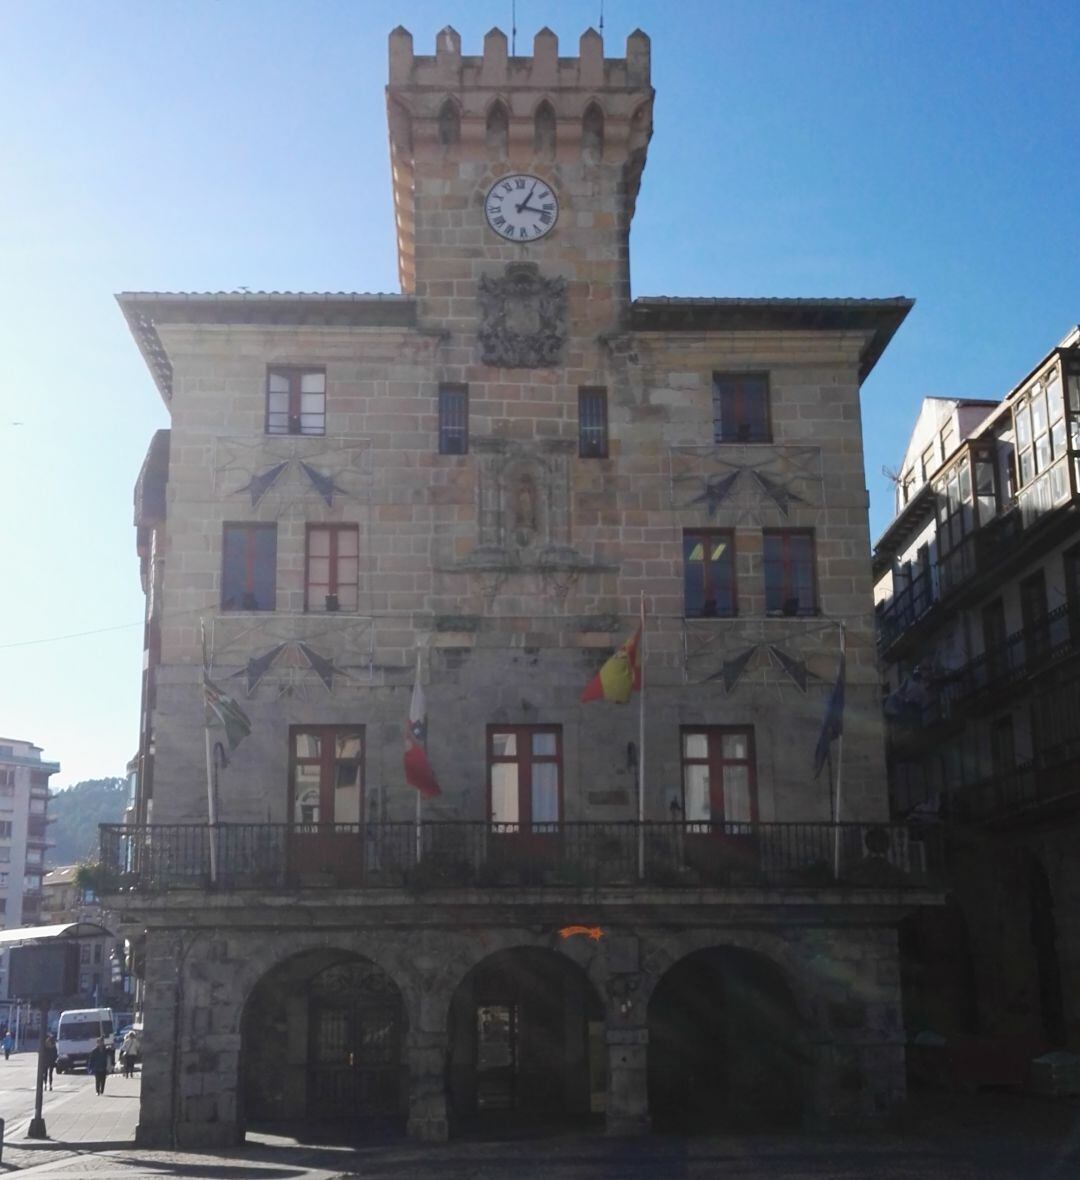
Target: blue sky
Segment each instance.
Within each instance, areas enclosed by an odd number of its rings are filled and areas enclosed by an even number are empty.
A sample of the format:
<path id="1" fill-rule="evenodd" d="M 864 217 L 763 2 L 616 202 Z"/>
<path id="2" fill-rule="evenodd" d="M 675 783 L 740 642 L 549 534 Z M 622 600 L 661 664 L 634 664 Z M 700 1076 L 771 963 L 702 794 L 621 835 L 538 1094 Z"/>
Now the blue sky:
<path id="1" fill-rule="evenodd" d="M 397 290 L 384 107 L 387 32 L 400 22 L 414 33 L 416 52 L 432 53 L 437 29 L 452 22 L 472 55 L 493 24 L 510 33 L 511 0 L 398 1 L 147 0 L 5 0 L 0 15 L 5 61 L 0 77 L 0 325 L 0 735 L 37 742 L 63 769 L 54 786 L 122 772 L 137 743 L 142 610 L 130 493 L 151 435 L 168 417 L 112 297 L 120 290 Z M 677 4 L 604 0 L 606 53 L 622 55 L 627 33 L 640 26 L 652 36 L 656 125 L 631 239 L 634 295 L 914 297 L 918 303 L 862 391 L 873 535 L 890 517 L 890 485 L 880 469 L 898 464 L 921 399 L 926 395 L 1000 397 L 1080 319 L 1080 123 L 1071 4 L 1023 3 L 684 0 Z M 556 31 L 563 55 L 575 55 L 580 32 L 598 21 L 601 0 L 517 0 L 518 52 L 527 53 L 540 26 Z"/>

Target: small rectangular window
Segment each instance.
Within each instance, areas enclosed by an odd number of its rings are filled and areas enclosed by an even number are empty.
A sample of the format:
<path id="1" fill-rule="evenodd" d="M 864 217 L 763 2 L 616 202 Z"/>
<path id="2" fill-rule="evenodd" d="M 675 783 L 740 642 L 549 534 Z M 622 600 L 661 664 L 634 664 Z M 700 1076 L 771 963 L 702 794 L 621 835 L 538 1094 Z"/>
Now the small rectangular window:
<path id="1" fill-rule="evenodd" d="M 325 435 L 325 409 L 326 375 L 324 370 L 308 369 L 293 367 L 275 367 L 268 370 L 266 412 L 266 430 L 267 434 Z"/>
<path id="2" fill-rule="evenodd" d="M 11 838 L 13 827 L 12 821 L 4 821 L 0 823 L 0 838 Z"/>
<path id="3" fill-rule="evenodd" d="M 768 530 L 763 535 L 763 548 L 766 608 L 766 613 L 790 616 L 814 615 L 817 611 L 814 534 L 808 530 Z"/>
<path id="4" fill-rule="evenodd" d="M 714 441 L 721 443 L 759 443 L 772 441 L 769 407 L 768 375 L 763 373 L 737 374 L 713 373 L 713 401 Z"/>
<path id="5" fill-rule="evenodd" d="M 733 617 L 737 614 L 734 538 L 733 531 L 709 530 L 683 530 L 684 589 L 684 612 L 686 617 Z"/>
<path id="6" fill-rule="evenodd" d="M 579 456 L 586 458 L 606 458 L 608 454 L 608 435 L 607 390 L 602 387 L 582 387 L 579 391 Z"/>
<path id="7" fill-rule="evenodd" d="M 468 389 L 466 385 L 444 384 L 439 387 L 438 409 L 439 413 L 439 454 L 465 454 L 468 450 Z"/>
<path id="8" fill-rule="evenodd" d="M 276 524 L 225 524 L 223 538 L 222 585 L 221 604 L 223 610 L 252 611 L 273 611 L 275 607 L 276 583 Z"/>
<path id="9" fill-rule="evenodd" d="M 305 609 L 310 612 L 356 611 L 358 607 L 358 579 L 359 557 L 358 525 L 331 525 L 308 526 L 307 536 Z"/>

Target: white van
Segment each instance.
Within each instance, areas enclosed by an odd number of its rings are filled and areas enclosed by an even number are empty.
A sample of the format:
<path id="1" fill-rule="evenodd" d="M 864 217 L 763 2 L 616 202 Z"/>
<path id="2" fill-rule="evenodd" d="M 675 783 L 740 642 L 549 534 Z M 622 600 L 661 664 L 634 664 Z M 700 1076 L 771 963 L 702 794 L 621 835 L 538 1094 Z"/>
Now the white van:
<path id="1" fill-rule="evenodd" d="M 72 1071 L 81 1066 L 85 1068 L 90 1053 L 95 1047 L 99 1038 L 103 1038 L 109 1057 L 110 1069 L 115 1059 L 113 1045 L 114 1019 L 112 1010 L 108 1008 L 67 1010 L 60 1013 L 56 1036 L 57 1057 L 56 1071 L 61 1074 Z"/>

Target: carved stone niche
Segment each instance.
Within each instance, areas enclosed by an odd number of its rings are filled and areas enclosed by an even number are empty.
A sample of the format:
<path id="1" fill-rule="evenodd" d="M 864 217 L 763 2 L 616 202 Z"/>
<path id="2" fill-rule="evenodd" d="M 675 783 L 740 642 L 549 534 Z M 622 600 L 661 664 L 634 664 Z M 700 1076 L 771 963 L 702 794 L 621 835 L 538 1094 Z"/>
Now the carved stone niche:
<path id="1" fill-rule="evenodd" d="M 569 465 L 576 448 L 573 440 L 552 440 L 530 443 L 490 437 L 471 440 L 471 451 L 477 459 L 478 515 L 477 547 L 457 567 L 514 572 L 582 572 L 600 568 L 573 548 L 570 536 L 570 494 Z"/>
<path id="2" fill-rule="evenodd" d="M 492 367 L 525 368 L 554 367 L 558 362 L 567 331 L 567 303 L 566 284 L 564 278 L 543 278 L 536 263 L 515 262 L 507 264 L 504 277 L 480 276 L 478 290 L 480 313 L 479 339 L 482 363 Z"/>

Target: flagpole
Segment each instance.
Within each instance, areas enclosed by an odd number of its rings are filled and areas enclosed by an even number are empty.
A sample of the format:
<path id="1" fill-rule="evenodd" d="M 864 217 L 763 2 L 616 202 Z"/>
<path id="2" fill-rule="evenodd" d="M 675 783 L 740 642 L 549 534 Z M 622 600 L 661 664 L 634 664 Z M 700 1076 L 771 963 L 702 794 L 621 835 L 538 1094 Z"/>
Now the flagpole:
<path id="1" fill-rule="evenodd" d="M 841 822 L 843 750 L 843 727 L 841 726 L 837 744 L 838 750 L 836 777 L 834 811 L 834 877 L 839 880 L 840 872 Z M 840 622 L 840 655 L 841 667 L 845 667 L 846 659 L 846 631 L 845 624 Z M 831 778 L 832 772 L 831 753 L 830 749 L 829 765 Z"/>
<path id="2" fill-rule="evenodd" d="M 416 865 L 419 866 L 422 856 L 422 793 L 418 788 L 416 792 L 415 815 L 415 855 Z M 415 682 L 419 684 L 421 671 L 420 654 L 420 647 L 416 646 L 416 661 Z"/>
<path id="3" fill-rule="evenodd" d="M 638 878 L 643 882 L 645 875 L 645 843 L 644 839 L 646 754 L 645 745 L 645 712 L 644 708 L 645 690 L 645 672 L 647 645 L 645 625 L 645 615 L 644 592 L 641 590 L 639 603 L 640 625 L 640 649 L 638 655 L 638 667 L 640 671 L 639 709 L 638 780 Z"/>
<path id="4" fill-rule="evenodd" d="M 216 813 L 216 803 L 214 787 L 214 766 L 212 741 L 205 697 L 205 681 L 209 674 L 205 625 L 205 619 L 200 619 L 202 650 L 202 670 L 204 683 L 200 689 L 203 699 L 205 750 L 207 785 L 208 819 L 208 834 L 211 886 L 217 883 Z"/>

